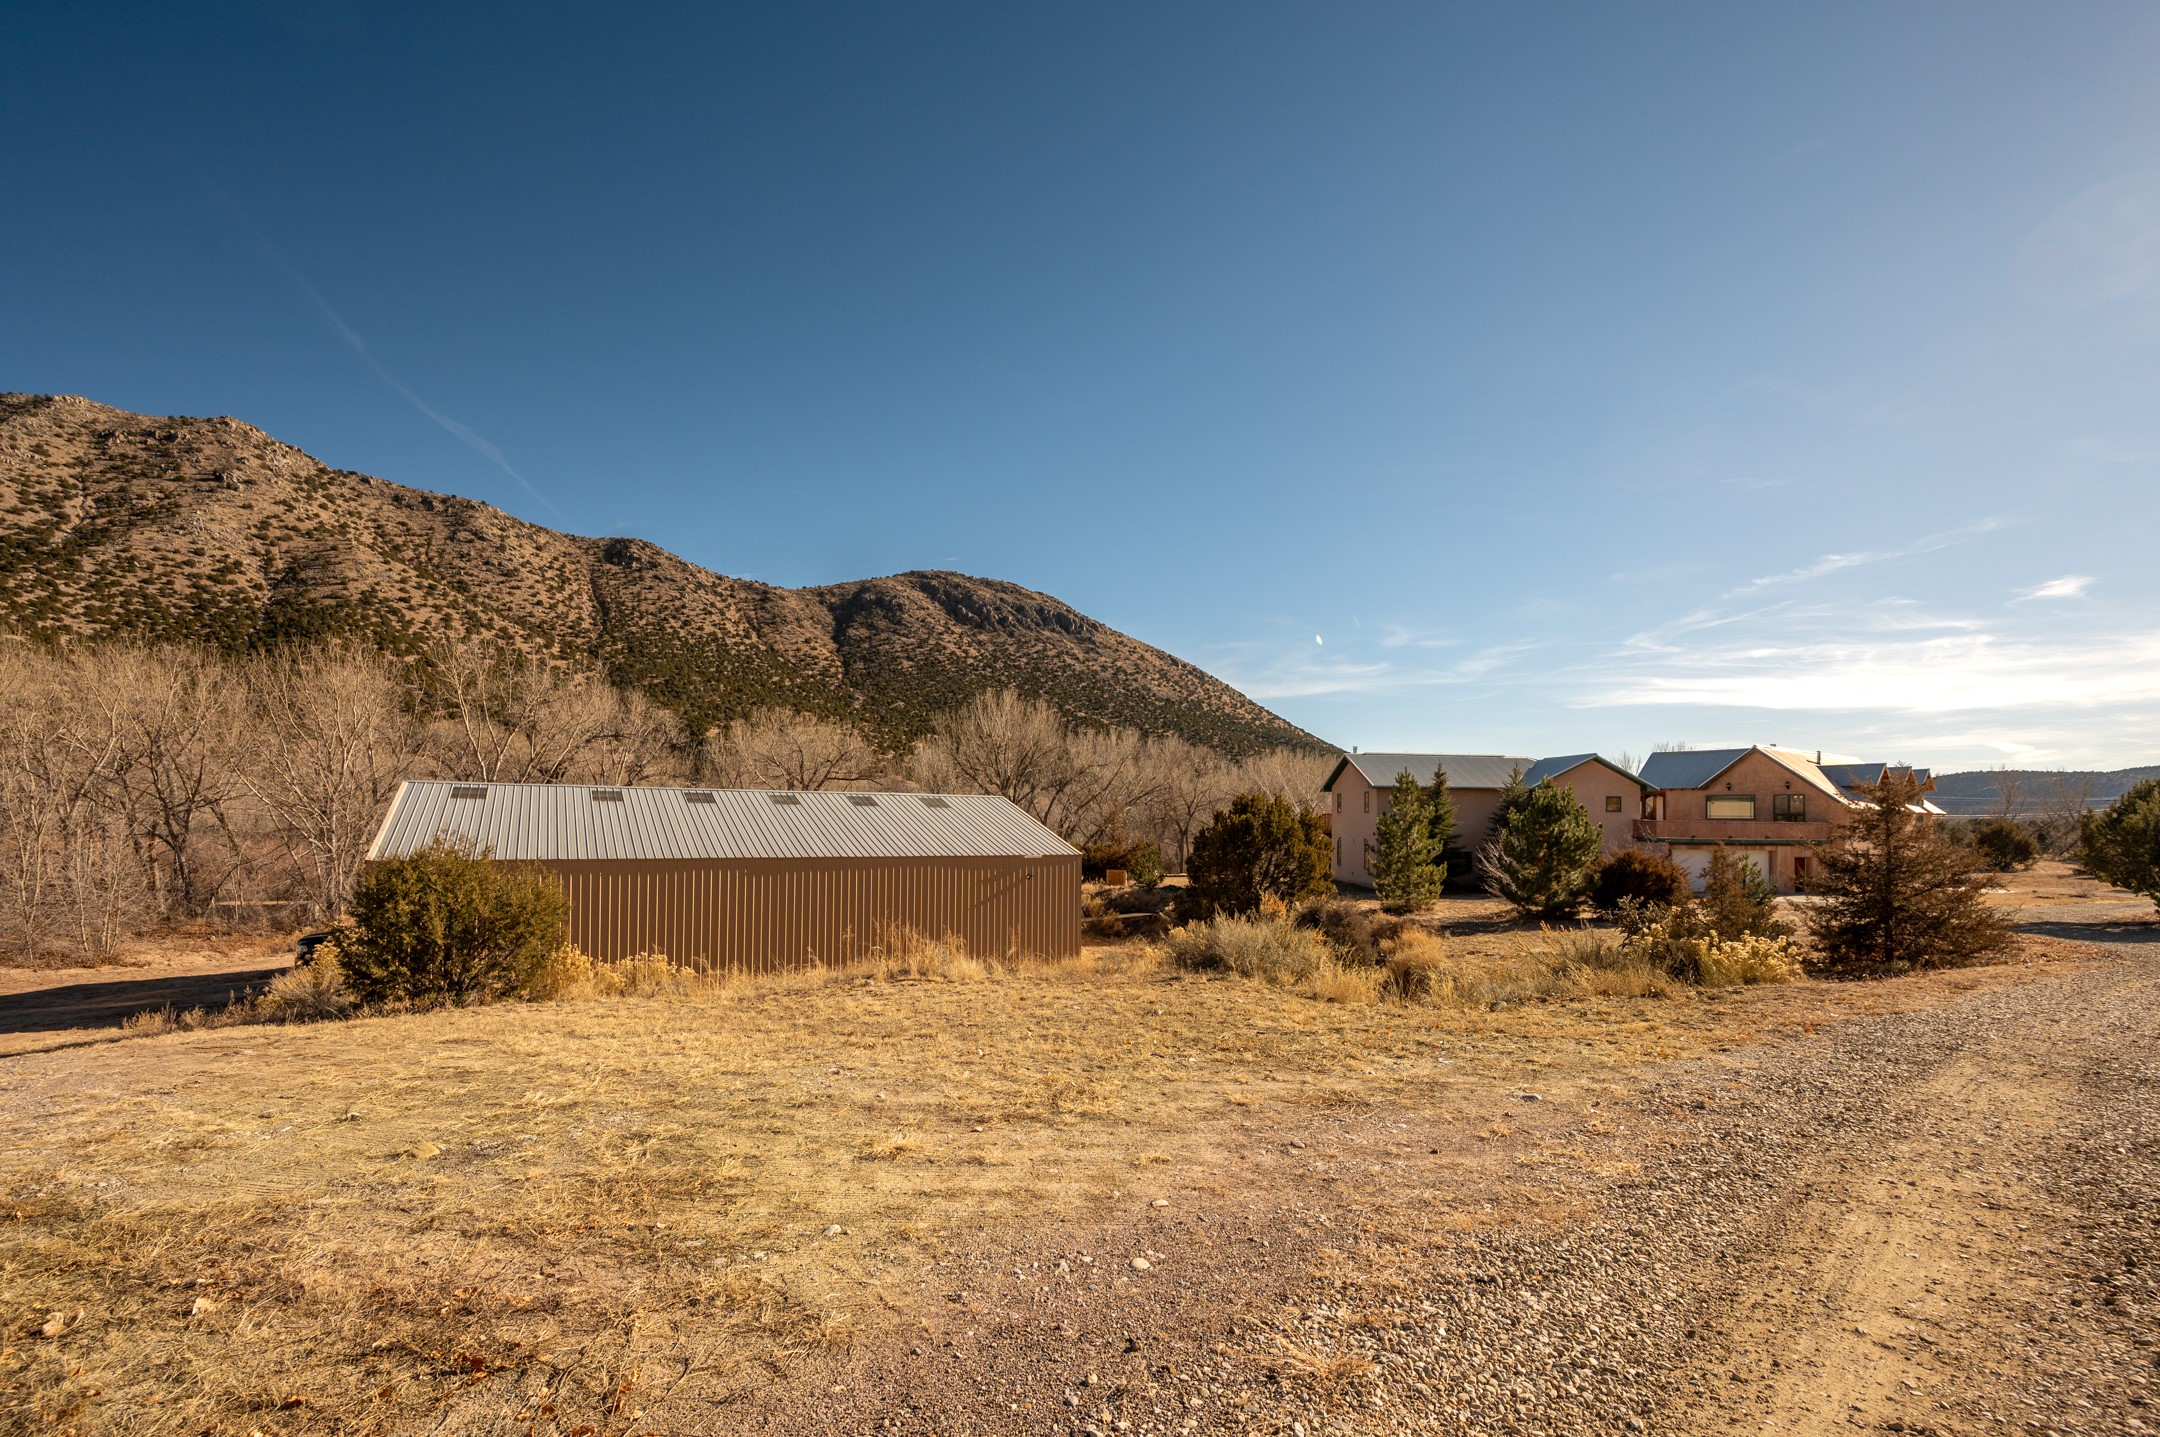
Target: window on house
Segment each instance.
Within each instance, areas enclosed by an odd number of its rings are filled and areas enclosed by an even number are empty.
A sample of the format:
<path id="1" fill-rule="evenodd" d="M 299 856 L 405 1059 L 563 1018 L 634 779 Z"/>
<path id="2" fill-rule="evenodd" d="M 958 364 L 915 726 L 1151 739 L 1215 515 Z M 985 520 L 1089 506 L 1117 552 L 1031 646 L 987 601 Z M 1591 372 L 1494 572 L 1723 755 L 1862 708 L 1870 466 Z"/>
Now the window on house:
<path id="1" fill-rule="evenodd" d="M 1334 794 L 1334 805 L 1335 809 L 1339 814 L 1343 809 L 1343 794 L 1339 791 Z"/>
<path id="2" fill-rule="evenodd" d="M 1605 798 L 1604 809 L 1606 813 L 1623 813 L 1623 801 L 1620 795 L 1610 795 Z"/>
<path id="3" fill-rule="evenodd" d="M 1335 856 L 1335 863 L 1339 866 L 1342 860 L 1342 845 L 1340 836 L 1336 836 L 1334 844 Z"/>
<path id="4" fill-rule="evenodd" d="M 1805 795 L 1800 793 L 1773 794 L 1773 816 L 1774 820 L 1796 822 L 1806 820 Z"/>
<path id="5" fill-rule="evenodd" d="M 1803 855 L 1795 855 L 1792 864 L 1792 876 L 1796 887 L 1804 887 L 1809 877 L 1809 867 L 1808 858 Z"/>
<path id="6" fill-rule="evenodd" d="M 1363 811 L 1368 814 L 1372 811 L 1372 793 L 1369 789 L 1363 792 Z"/>
<path id="7" fill-rule="evenodd" d="M 1756 815 L 1756 804 L 1754 795 L 1713 795 L 1706 799 L 1705 816 L 1712 820 L 1753 820 Z"/>

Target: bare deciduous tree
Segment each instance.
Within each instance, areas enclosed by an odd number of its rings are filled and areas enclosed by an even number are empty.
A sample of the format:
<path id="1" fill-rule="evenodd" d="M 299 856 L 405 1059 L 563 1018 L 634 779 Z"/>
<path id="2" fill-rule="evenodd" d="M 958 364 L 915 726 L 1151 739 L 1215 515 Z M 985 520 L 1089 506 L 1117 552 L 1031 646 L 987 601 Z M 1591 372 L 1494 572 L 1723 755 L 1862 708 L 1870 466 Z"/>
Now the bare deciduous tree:
<path id="1" fill-rule="evenodd" d="M 1235 765 L 1218 754 L 1173 737 L 1157 740 L 1152 747 L 1157 779 L 1149 794 L 1137 805 L 1136 828 L 1156 843 L 1169 870 L 1182 873 L 1188 864 L 1193 837 L 1229 802 L 1235 791 Z"/>
<path id="2" fill-rule="evenodd" d="M 2015 819 L 2022 811 L 2022 800 L 2024 796 L 2024 775 L 2005 765 L 1997 770 L 1994 776 L 1997 798 L 1996 816 L 2007 821 Z"/>
<path id="3" fill-rule="evenodd" d="M 253 741 L 240 773 L 243 784 L 268 815 L 295 869 L 307 875 L 309 900 L 319 918 L 340 913 L 369 842 L 399 782 L 420 772 L 426 748 L 422 727 L 409 705 L 399 667 L 378 653 L 350 646 L 258 662 L 250 675 L 249 704 Z"/>
<path id="4" fill-rule="evenodd" d="M 242 739 L 242 705 L 230 670 L 214 658 L 192 649 L 111 647 L 92 649 L 74 660 L 74 678 L 91 712 L 80 726 L 86 743 L 101 744 L 108 733 L 118 737 L 108 783 L 159 906 L 179 917 L 205 913 L 221 881 L 240 861 L 227 808 L 238 793 L 237 758 Z"/>
<path id="5" fill-rule="evenodd" d="M 432 739 L 437 762 L 449 776 L 483 782 L 564 782 L 637 783 L 675 771 L 678 733 L 674 718 L 635 691 L 615 688 L 597 674 L 571 674 L 499 644 L 445 642 L 432 649 L 426 691 L 429 707 L 439 716 Z"/>
<path id="6" fill-rule="evenodd" d="M 2074 853 L 2078 843 L 2081 819 L 2091 810 L 2096 774 L 2070 772 L 2048 775 L 2037 784 L 2035 807 L 2039 815 L 2036 827 L 2044 847 L 2052 854 Z"/>
<path id="7" fill-rule="evenodd" d="M 706 739 L 702 759 L 707 777 L 717 785 L 736 788 L 771 788 L 807 791 L 850 788 L 875 783 L 886 776 L 891 765 L 850 726 L 789 710 L 763 707 Z"/>
<path id="8" fill-rule="evenodd" d="M 144 903 L 146 892 L 122 823 L 109 805 L 109 788 L 120 753 L 119 714 L 113 707 L 85 704 L 66 661 L 11 641 L 0 653 L 0 942 L 22 955 L 34 957 L 64 943 L 88 959 L 106 956 Z"/>
<path id="9" fill-rule="evenodd" d="M 969 703 L 939 716 L 908 762 L 909 775 L 925 790 L 988 793 L 1005 797 L 1072 842 L 1086 843 L 1115 830 L 1159 782 L 1150 740 L 1128 730 L 1105 730 L 1069 725 L 1052 705 L 1007 691 L 982 693 Z"/>

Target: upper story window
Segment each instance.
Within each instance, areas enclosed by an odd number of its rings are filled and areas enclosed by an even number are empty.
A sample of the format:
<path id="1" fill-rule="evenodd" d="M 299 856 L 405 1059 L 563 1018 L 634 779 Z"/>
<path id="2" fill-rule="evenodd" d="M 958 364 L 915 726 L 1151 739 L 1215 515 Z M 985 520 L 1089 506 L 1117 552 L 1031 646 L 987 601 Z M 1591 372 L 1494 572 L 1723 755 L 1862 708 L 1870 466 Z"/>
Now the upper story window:
<path id="1" fill-rule="evenodd" d="M 1772 812 L 1774 820 L 1795 822 L 1804 821 L 1806 816 L 1805 795 L 1800 793 L 1773 794 Z"/>
<path id="2" fill-rule="evenodd" d="M 1368 814 L 1372 812 L 1372 791 L 1368 789 L 1363 792 L 1363 811 Z"/>
<path id="3" fill-rule="evenodd" d="M 1753 820 L 1756 816 L 1756 800 L 1754 795 L 1721 794 L 1706 797 L 1705 817 L 1712 820 Z"/>

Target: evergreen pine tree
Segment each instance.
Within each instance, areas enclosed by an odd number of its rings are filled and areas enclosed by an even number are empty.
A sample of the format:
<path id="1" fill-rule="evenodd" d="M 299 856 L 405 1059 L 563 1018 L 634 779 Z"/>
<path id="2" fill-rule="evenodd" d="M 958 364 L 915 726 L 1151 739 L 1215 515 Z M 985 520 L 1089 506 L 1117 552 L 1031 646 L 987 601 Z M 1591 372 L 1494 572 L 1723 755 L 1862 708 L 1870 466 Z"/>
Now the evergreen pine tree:
<path id="1" fill-rule="evenodd" d="M 1194 837 L 1188 867 L 1192 897 L 1202 915 L 1252 913 L 1269 897 L 1289 904 L 1334 893 L 1331 844 L 1323 816 L 1274 794 L 1254 792 L 1239 796 Z"/>
<path id="2" fill-rule="evenodd" d="M 1497 805 L 1489 822 L 1486 839 L 1489 844 L 1499 838 L 1513 814 L 1524 803 L 1531 791 L 1523 782 L 1523 770 L 1518 763 L 1512 770 L 1506 782 L 1499 791 Z"/>
<path id="3" fill-rule="evenodd" d="M 1894 775 L 1859 790 L 1869 804 L 1833 841 L 1818 850 L 1819 876 L 1810 888 L 1823 899 L 1810 921 L 1826 967 L 1853 972 L 1955 966 L 1977 961 L 2010 947 L 2012 932 L 1981 900 L 1982 879 L 1973 870 L 1973 855 L 1950 844 L 1930 816 L 1919 811 L 1920 787 L 1910 775 Z"/>
<path id="4" fill-rule="evenodd" d="M 1602 845 L 1602 832 L 1573 793 L 1547 782 L 1523 791 L 1509 810 L 1497 837 L 1479 853 L 1479 866 L 1490 890 L 1526 913 L 1543 916 L 1569 916 L 1576 911 L 1594 881 Z"/>
<path id="5" fill-rule="evenodd" d="M 1425 795 L 1428 831 L 1432 837 L 1436 883 L 1445 884 L 1450 868 L 1448 852 L 1455 840 L 1457 823 L 1455 807 L 1443 765 L 1436 764 L 1432 785 Z"/>
<path id="6" fill-rule="evenodd" d="M 1376 821 L 1374 838 L 1367 846 L 1367 861 L 1373 877 L 1375 891 L 1388 911 L 1409 912 L 1430 906 L 1439 896 L 1445 866 L 1438 865 L 1439 847 L 1433 840 L 1429 799 L 1410 772 L 1399 773 L 1385 810 Z"/>
<path id="7" fill-rule="evenodd" d="M 1699 904 L 1710 927 L 1723 939 L 1732 940 L 1747 936 L 1784 937 L 1791 929 L 1777 914 L 1774 889 L 1755 864 L 1720 846 L 1713 851 L 1705 875 L 1705 889 Z"/>
<path id="8" fill-rule="evenodd" d="M 2093 875 L 2110 884 L 2160 902 L 2160 780 L 2147 779 L 2132 786 L 2104 811 L 2082 815 L 2080 822 L 2081 853 L 2083 864 Z"/>

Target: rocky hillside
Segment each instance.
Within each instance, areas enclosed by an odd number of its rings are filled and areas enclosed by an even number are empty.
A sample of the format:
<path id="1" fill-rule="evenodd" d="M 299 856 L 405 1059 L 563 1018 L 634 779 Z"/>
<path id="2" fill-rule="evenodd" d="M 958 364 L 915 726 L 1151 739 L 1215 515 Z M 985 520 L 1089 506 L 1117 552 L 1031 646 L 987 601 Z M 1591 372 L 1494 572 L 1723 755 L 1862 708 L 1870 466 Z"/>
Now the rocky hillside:
<path id="1" fill-rule="evenodd" d="M 435 635 L 489 636 L 569 662 L 591 662 L 676 709 L 694 733 L 765 703 L 851 718 L 888 744 L 917 735 L 932 714 L 991 686 L 1046 698 L 1076 718 L 1180 735 L 1230 753 L 1316 740 L 1195 667 L 1090 619 L 1053 598 L 1008 583 L 945 572 L 918 572 L 809 589 L 785 589 L 714 574 L 643 540 L 577 538 L 524 522 L 489 506 L 335 469 L 234 419 L 152 418 L 75 398 L 0 394 L 0 621 L 36 638 L 118 635 L 246 650 L 338 634 L 361 635 L 396 653 L 417 654 Z"/>

